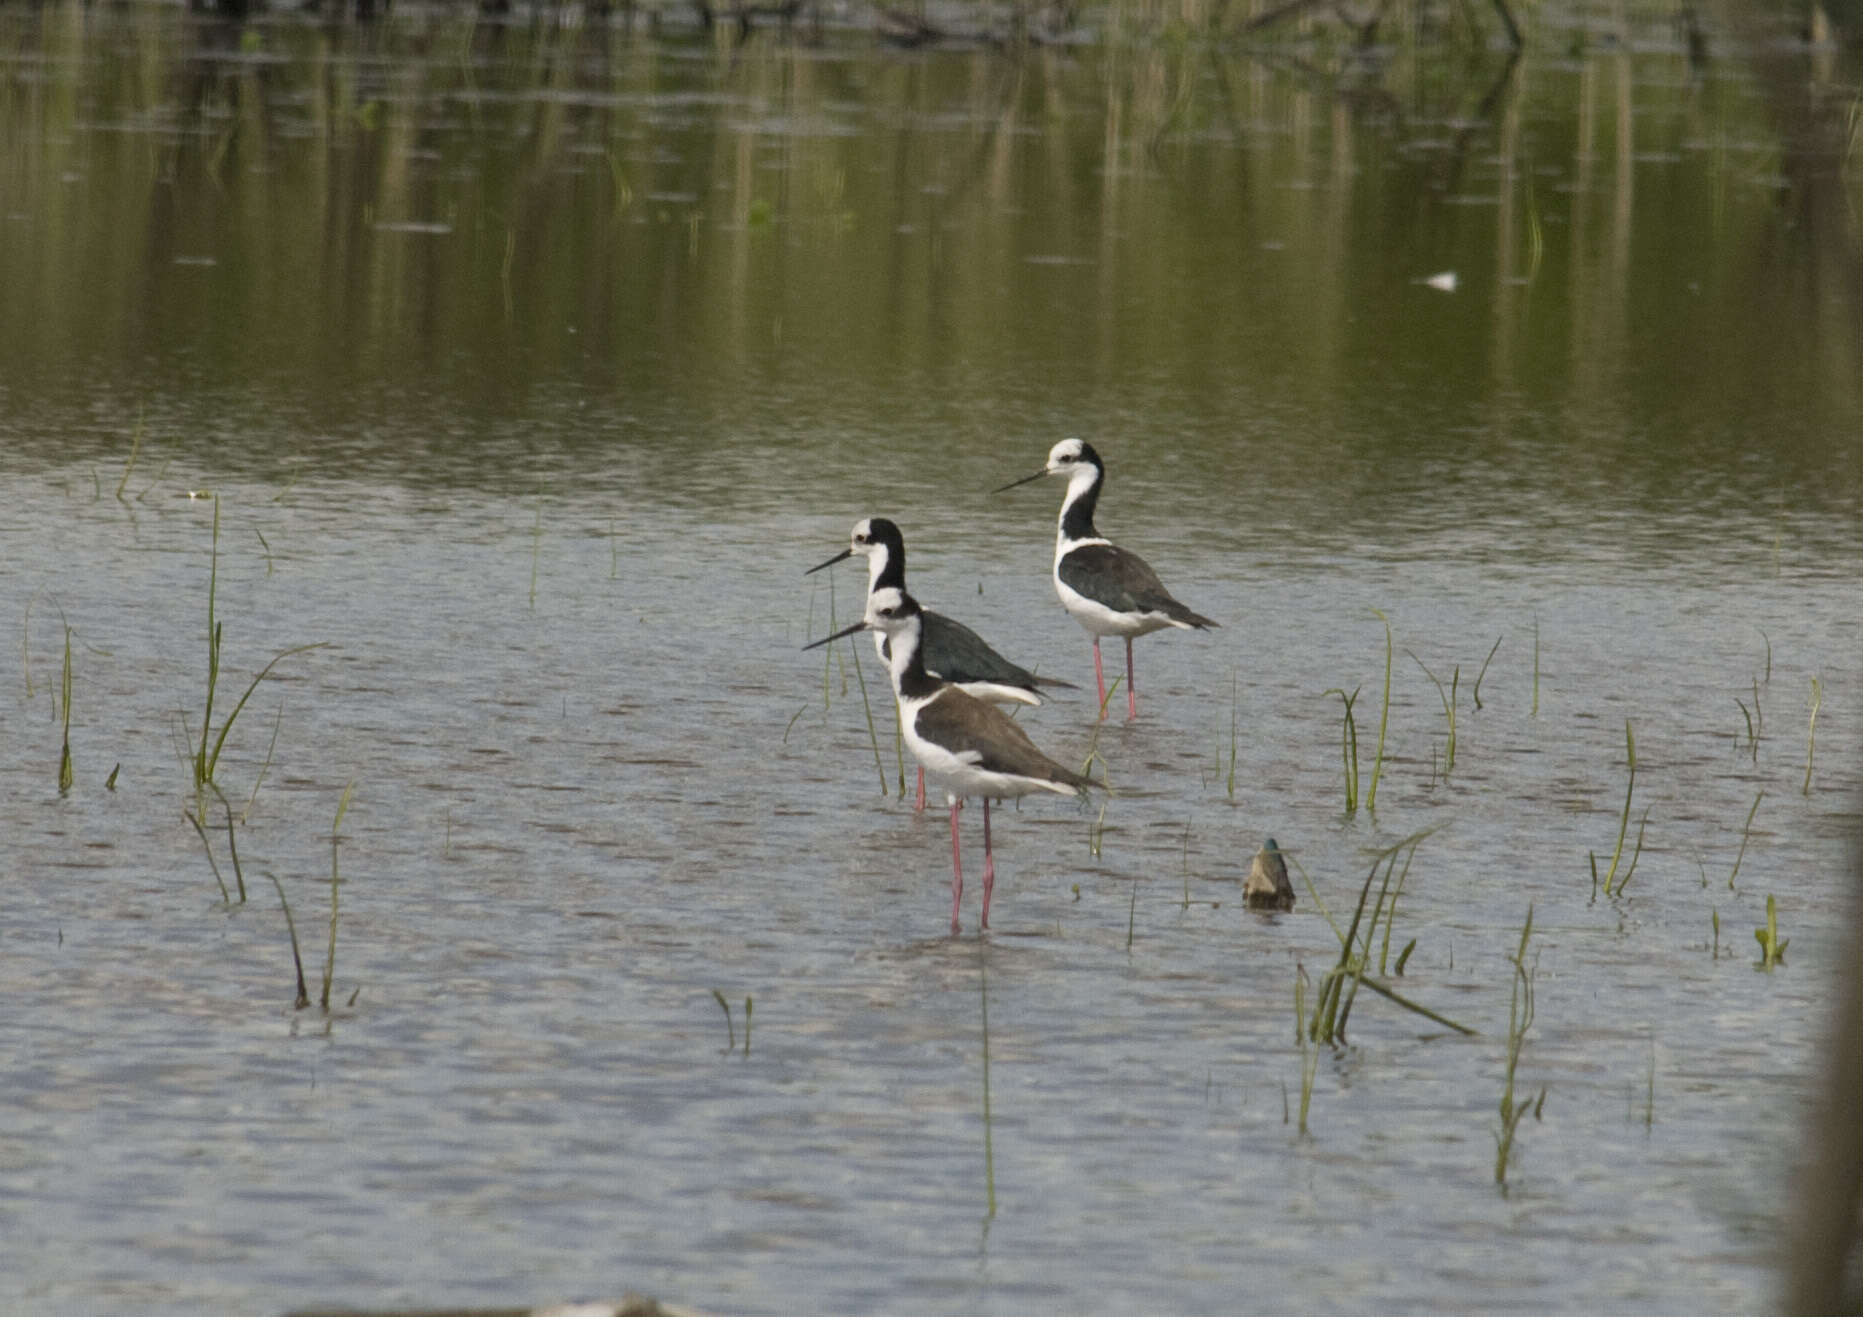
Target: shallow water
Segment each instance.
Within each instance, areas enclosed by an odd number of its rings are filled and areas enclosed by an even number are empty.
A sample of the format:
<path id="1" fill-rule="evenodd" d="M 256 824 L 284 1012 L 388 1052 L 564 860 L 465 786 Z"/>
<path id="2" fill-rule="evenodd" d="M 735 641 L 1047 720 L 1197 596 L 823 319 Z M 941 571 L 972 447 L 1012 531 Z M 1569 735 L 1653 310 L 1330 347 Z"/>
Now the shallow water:
<path id="1" fill-rule="evenodd" d="M 1848 900 L 1860 644 L 1853 340 L 1843 278 L 1762 279 L 1808 242 L 1725 145 L 1756 93 L 1732 65 L 1679 91 L 1674 50 L 1527 65 L 1514 112 L 1544 186 L 1546 265 L 1523 287 L 1511 237 L 1411 169 L 1448 153 L 1347 117 L 1291 74 L 1231 68 L 1256 99 L 1218 125 L 1202 81 L 1156 155 L 1108 142 L 1147 112 L 1112 52 L 1013 64 L 991 56 L 631 43 L 577 60 L 521 31 L 490 52 L 406 66 L 284 25 L 264 30 L 283 61 L 258 100 L 226 102 L 243 135 L 161 151 L 171 82 L 129 118 L 101 113 L 128 51 L 194 50 L 185 24 L 96 18 L 73 48 L 15 27 L 10 97 L 42 78 L 69 89 L 72 127 L 13 133 L 6 271 L 39 324 L 5 331 L 0 599 L 24 636 L 0 750 L 8 899 L 0 905 L 0 1048 L 12 1113 L 0 1128 L 0 1298 L 21 1311 L 267 1312 L 311 1303 L 496 1304 L 639 1289 L 720 1312 L 1210 1309 L 1765 1308 L 1785 1177 Z M 1098 750 L 1117 791 L 1104 812 L 1041 799 L 997 812 L 995 928 L 976 938 L 977 809 L 966 810 L 966 935 L 947 939 L 947 819 L 904 803 L 871 646 L 799 651 L 859 607 L 858 570 L 802 576 L 870 512 L 905 525 L 914 590 L 1045 673 L 1090 683 L 1090 650 L 1046 583 L 1057 487 L 985 495 L 1078 431 L 1109 457 L 1101 520 L 1222 630 L 1138 641 L 1142 721 L 1095 730 L 1086 693 L 1020 716 L 1063 759 Z M 1465 1039 L 1363 994 L 1343 1048 L 1322 1053 L 1303 1139 L 1293 985 L 1338 954 L 1306 884 L 1291 916 L 1244 912 L 1238 884 L 1264 834 L 1296 855 L 1336 919 L 1348 914 L 1375 850 L 1422 829 L 1390 950 L 1416 938 L 1402 990 L 1481 1032 Z M 200 734 L 214 502 L 219 497 L 220 718 L 273 654 L 303 643 L 252 695 L 220 762 L 251 900 L 225 907 L 193 827 L 185 745 Z M 1537 1006 L 1517 1083 L 1545 1107 L 1524 1125 L 1504 1194 L 1492 1176 L 1513 953 L 1530 903 Z M 1392 709 L 1376 813 L 1343 814 L 1338 688 L 1356 689 L 1364 786 L 1371 780 L 1386 631 L 1393 628 Z M 317 990 L 328 929 L 332 821 L 349 783 L 332 1012 L 295 1010 L 281 883 Z M 1620 180 L 1572 142 L 1586 97 L 1622 72 L 1640 111 Z M 1609 863 L 1625 795 L 1624 722 L 1635 727 L 1642 849 L 1626 895 L 1593 898 L 1587 852 Z M 620 204 L 550 133 L 663 163 Z M 403 170 L 430 188 L 451 233 L 374 229 Z M 1526 170 L 1500 119 L 1467 159 L 1523 206 Z M 60 619 L 73 629 L 72 791 L 58 793 Z M 139 251 L 94 206 L 172 192 Z M 301 91 L 389 81 L 374 127 Z M 1751 967 L 1769 893 L 1791 945 L 1783 970 Z M 1457 748 L 1447 773 L 1444 706 L 1420 664 L 1455 686 Z M 1452 297 L 1411 282 L 1452 264 L 1464 272 Z M 1811 267 L 1838 269 L 1848 240 L 1827 235 Z M 1805 791 L 1811 679 L 1824 692 Z M 508 224 L 522 273 L 499 291 Z"/>

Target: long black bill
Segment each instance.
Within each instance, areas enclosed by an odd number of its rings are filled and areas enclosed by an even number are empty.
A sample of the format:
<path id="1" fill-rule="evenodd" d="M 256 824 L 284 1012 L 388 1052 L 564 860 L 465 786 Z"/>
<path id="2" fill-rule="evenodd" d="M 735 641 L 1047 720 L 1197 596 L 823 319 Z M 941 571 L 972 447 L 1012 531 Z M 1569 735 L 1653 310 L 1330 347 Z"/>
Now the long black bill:
<path id="1" fill-rule="evenodd" d="M 814 573 L 852 556 L 853 551 L 850 547 L 823 562 L 805 571 L 805 575 Z"/>
<path id="2" fill-rule="evenodd" d="M 1045 468 L 1022 478 L 1010 482 L 989 492 L 994 494 L 1007 491 L 1020 485 L 1039 479 L 1048 474 Z"/>
<path id="3" fill-rule="evenodd" d="M 869 629 L 867 621 L 862 620 L 829 636 L 806 645 L 802 647 L 804 651 L 823 646 L 846 636 Z"/>

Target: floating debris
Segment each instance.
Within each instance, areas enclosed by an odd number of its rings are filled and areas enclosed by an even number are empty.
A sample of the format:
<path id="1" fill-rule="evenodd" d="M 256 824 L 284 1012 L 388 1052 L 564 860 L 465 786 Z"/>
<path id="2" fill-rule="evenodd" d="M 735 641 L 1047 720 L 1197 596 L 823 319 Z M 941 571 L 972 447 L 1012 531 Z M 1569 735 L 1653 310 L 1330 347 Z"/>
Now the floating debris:
<path id="1" fill-rule="evenodd" d="M 1295 902 L 1295 896 L 1281 851 L 1273 838 L 1269 837 L 1262 848 L 1254 857 L 1244 887 L 1244 900 L 1248 907 L 1258 909 L 1291 910 Z"/>

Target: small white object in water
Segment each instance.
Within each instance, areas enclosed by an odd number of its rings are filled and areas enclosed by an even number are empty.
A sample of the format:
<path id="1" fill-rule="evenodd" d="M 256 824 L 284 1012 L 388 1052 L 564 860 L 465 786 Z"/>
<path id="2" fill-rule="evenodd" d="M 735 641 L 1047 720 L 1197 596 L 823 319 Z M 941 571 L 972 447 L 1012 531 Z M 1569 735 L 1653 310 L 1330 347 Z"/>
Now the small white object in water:
<path id="1" fill-rule="evenodd" d="M 1456 291 L 1458 280 L 1458 274 L 1452 270 L 1439 273 L 1414 281 L 1445 293 L 1452 293 Z"/>

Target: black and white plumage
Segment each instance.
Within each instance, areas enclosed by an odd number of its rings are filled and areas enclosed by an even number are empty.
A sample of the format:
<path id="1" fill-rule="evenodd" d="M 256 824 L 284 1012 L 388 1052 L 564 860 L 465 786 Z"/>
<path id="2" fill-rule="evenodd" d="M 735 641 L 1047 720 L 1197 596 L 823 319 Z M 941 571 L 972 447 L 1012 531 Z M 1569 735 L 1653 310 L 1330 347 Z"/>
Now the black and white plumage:
<path id="1" fill-rule="evenodd" d="M 812 645 L 809 649 L 863 629 L 877 630 L 888 639 L 888 664 L 905 744 L 933 782 L 945 789 L 950 809 L 953 866 L 952 931 L 958 933 L 962 885 L 958 816 L 966 797 L 981 796 L 984 803 L 984 861 L 982 927 L 986 928 L 995 875 L 990 833 L 990 800 L 1020 797 L 1039 791 L 1075 796 L 1101 784 L 1056 762 L 1034 745 L 1023 728 L 994 705 L 927 671 L 922 652 L 924 612 L 912 597 L 894 586 L 870 593 L 864 620 Z"/>
<path id="2" fill-rule="evenodd" d="M 1104 464 L 1090 443 L 1071 437 L 1052 446 L 1044 469 L 1000 487 L 997 493 L 1048 475 L 1066 475 L 1068 484 L 1059 515 L 1053 570 L 1054 587 L 1065 610 L 1092 636 L 1097 688 L 1102 709 L 1106 698 L 1100 647 L 1101 636 L 1121 636 L 1126 643 L 1129 720 L 1137 716 L 1132 650 L 1133 638 L 1167 627 L 1205 629 L 1220 625 L 1176 601 L 1144 559 L 1102 537 L 1094 526 L 1094 514 L 1104 481 Z"/>
<path id="3" fill-rule="evenodd" d="M 1075 688 L 1071 682 L 1041 677 L 1003 657 L 970 628 L 942 614 L 921 609 L 921 654 L 928 675 L 953 683 L 976 697 L 1000 703 L 1041 704 L 1041 688 Z M 860 520 L 853 527 L 848 548 L 808 570 L 808 575 L 860 553 L 866 557 L 869 571 L 868 597 L 885 588 L 905 592 L 905 548 L 900 528 L 888 518 L 877 517 Z M 875 630 L 875 648 L 883 664 L 889 662 L 889 641 L 885 631 Z M 924 771 L 920 768 L 916 807 L 925 808 Z"/>
<path id="4" fill-rule="evenodd" d="M 927 674 L 959 685 L 977 697 L 1001 703 L 1040 704 L 1042 687 L 1074 689 L 1072 682 L 1041 677 L 1002 656 L 969 627 L 933 610 L 922 609 L 922 655 Z M 805 572 L 811 574 L 859 553 L 867 558 L 869 576 L 868 595 L 888 587 L 905 592 L 905 548 L 899 527 L 887 517 L 866 518 L 854 525 L 848 548 Z M 888 638 L 884 632 L 875 630 L 875 648 L 883 663 L 888 660 Z"/>

